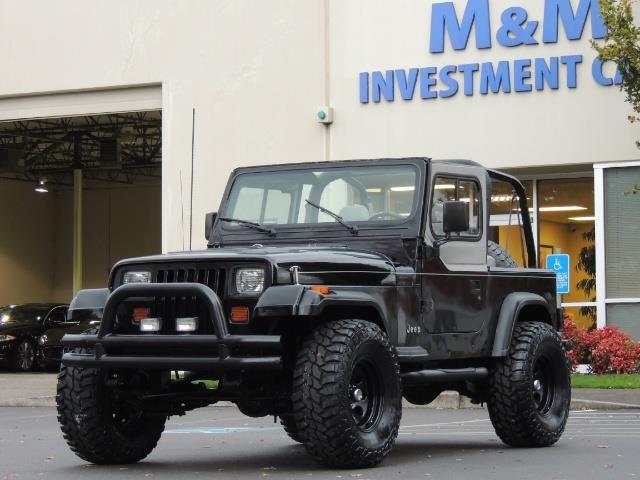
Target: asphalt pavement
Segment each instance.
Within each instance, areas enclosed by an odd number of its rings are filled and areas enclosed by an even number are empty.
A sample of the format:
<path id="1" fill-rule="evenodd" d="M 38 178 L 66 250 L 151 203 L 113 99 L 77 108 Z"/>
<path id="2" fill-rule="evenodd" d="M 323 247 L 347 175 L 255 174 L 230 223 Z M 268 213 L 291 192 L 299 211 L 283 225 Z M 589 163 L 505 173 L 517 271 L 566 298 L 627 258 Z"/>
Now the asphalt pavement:
<path id="1" fill-rule="evenodd" d="M 0 480 L 34 479 L 173 479 L 208 478 L 233 479 L 405 479 L 439 478 L 456 479 L 587 479 L 596 478 L 619 479 L 640 478 L 640 463 L 638 459 L 640 436 L 640 410 L 572 412 L 564 435 L 556 446 L 539 449 L 519 449 L 506 447 L 496 436 L 485 409 L 449 410 L 405 409 L 399 438 L 391 455 L 377 468 L 362 470 L 326 470 L 306 454 L 304 447 L 290 440 L 272 418 L 251 419 L 243 416 L 233 407 L 207 407 L 170 420 L 158 446 L 147 459 L 135 465 L 97 466 L 89 464 L 76 457 L 67 447 L 58 428 L 54 409 L 50 407 L 0 407 Z"/>

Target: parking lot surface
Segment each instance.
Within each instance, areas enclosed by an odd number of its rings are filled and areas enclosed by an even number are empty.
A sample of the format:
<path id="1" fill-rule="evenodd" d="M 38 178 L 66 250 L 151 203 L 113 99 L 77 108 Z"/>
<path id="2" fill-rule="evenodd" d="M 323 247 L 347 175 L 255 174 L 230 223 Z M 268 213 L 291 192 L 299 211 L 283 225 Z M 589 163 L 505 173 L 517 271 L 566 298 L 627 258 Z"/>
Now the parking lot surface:
<path id="1" fill-rule="evenodd" d="M 157 448 L 146 460 L 138 464 L 121 466 L 97 466 L 86 463 L 71 453 L 61 436 L 53 407 L 1 407 L 0 412 L 0 480 L 45 478 L 49 479 L 158 478 L 285 479 L 302 478 L 325 479 L 387 479 L 391 478 L 542 479 L 640 478 L 639 444 L 640 440 L 640 410 L 572 412 L 565 434 L 555 447 L 540 449 L 515 449 L 503 445 L 494 433 L 485 410 L 442 410 L 408 409 L 404 411 L 401 431 L 394 451 L 378 468 L 364 470 L 327 470 L 307 455 L 303 447 L 290 440 L 272 418 L 252 419 L 243 416 L 233 407 L 208 407 L 171 419 Z"/>

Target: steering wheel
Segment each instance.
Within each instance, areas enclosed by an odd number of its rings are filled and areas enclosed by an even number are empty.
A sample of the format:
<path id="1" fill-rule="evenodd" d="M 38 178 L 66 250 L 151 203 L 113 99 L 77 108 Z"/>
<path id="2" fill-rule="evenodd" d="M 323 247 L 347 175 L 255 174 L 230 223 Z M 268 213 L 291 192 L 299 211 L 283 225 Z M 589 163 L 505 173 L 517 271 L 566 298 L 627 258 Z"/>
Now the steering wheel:
<path id="1" fill-rule="evenodd" d="M 375 214 L 371 216 L 368 220 L 369 221 L 377 220 L 381 220 L 385 217 L 391 217 L 394 219 L 400 219 L 404 220 L 406 218 L 405 217 L 395 212 L 386 211 L 382 211 Z"/>

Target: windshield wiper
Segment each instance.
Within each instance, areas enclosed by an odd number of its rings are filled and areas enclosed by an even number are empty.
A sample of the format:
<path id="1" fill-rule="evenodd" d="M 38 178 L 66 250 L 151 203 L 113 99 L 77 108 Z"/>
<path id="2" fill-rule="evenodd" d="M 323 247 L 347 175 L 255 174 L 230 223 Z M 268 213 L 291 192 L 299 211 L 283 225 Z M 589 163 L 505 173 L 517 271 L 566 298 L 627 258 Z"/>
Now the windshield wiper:
<path id="1" fill-rule="evenodd" d="M 349 223 L 344 222 L 343 218 L 337 214 L 317 204 L 310 201 L 309 199 L 304 200 L 310 205 L 327 214 L 336 220 L 340 224 L 346 228 L 349 229 L 352 234 L 357 234 L 359 230 L 357 226 L 348 224 Z"/>
<path id="2" fill-rule="evenodd" d="M 275 236 L 277 232 L 275 229 L 266 227 L 256 222 L 226 217 L 222 217 L 218 219 L 222 220 L 221 221 L 237 223 L 241 225 L 249 227 L 261 232 L 266 233 L 270 236 Z"/>

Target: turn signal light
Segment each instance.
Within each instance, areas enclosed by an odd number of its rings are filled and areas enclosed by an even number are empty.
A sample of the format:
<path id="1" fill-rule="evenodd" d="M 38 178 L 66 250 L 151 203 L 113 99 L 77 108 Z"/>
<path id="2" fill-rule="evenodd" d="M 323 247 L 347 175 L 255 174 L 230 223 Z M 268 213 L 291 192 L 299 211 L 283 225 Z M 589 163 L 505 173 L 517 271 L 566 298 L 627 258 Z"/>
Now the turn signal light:
<path id="1" fill-rule="evenodd" d="M 233 306 L 231 310 L 231 322 L 238 323 L 248 323 L 249 319 L 249 308 L 246 306 Z"/>
<path id="2" fill-rule="evenodd" d="M 326 295 L 330 293 L 330 291 L 329 287 L 325 286 L 313 286 L 310 288 L 313 292 L 314 291 L 323 295 Z"/>
<path id="3" fill-rule="evenodd" d="M 132 323 L 136 325 L 139 324 L 142 319 L 150 317 L 151 310 L 150 308 L 142 307 L 138 307 L 133 309 L 133 312 Z"/>

